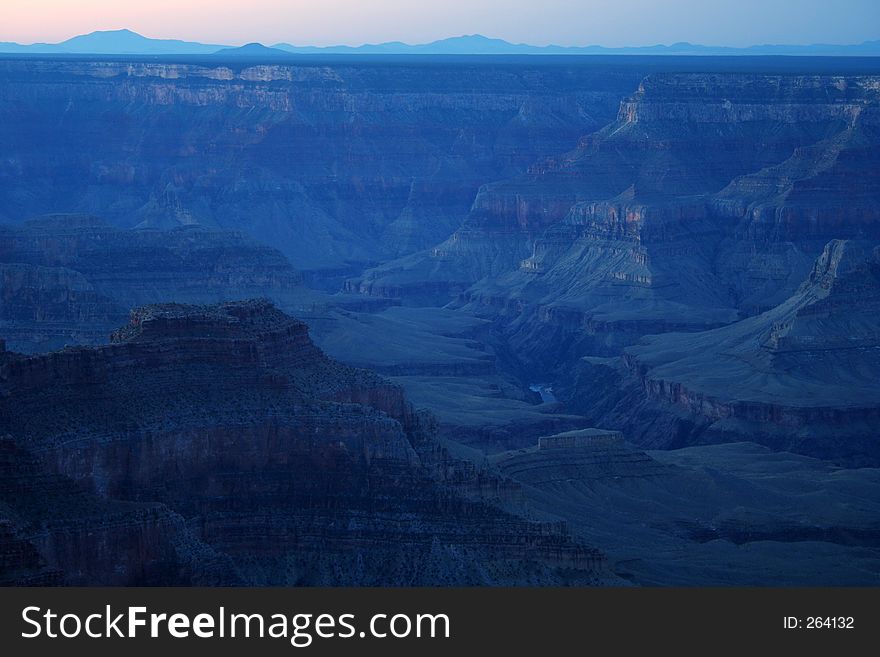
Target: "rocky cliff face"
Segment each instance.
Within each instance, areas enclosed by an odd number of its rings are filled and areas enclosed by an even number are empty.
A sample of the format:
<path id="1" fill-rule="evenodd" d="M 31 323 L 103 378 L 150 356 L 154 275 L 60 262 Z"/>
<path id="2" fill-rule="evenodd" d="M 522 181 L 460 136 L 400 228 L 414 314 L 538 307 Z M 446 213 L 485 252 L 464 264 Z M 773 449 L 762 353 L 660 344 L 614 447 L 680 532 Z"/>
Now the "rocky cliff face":
<path id="1" fill-rule="evenodd" d="M 610 550 L 636 582 L 661 583 L 808 583 L 803 563 L 818 564 L 829 582 L 864 583 L 876 570 L 876 479 L 877 466 L 880 200 L 880 78 L 835 62 L 842 75 L 793 70 L 809 64 L 732 62 L 538 60 L 346 62 L 285 65 L 14 59 L 0 61 L 0 578 L 3 583 L 552 584 L 610 581 L 601 555 L 580 542 Z M 264 302 L 225 302 L 259 295 L 308 316 L 320 345 L 337 359 L 394 377 L 394 382 L 329 359 L 312 343 L 305 325 Z M 613 428 L 641 447 L 682 451 L 648 454 L 618 441 L 593 443 L 588 425 Z M 101 213 L 108 224 L 88 214 L 29 217 L 57 211 Z M 69 343 L 91 344 L 33 356 Z"/>
<path id="2" fill-rule="evenodd" d="M 627 442 L 619 433 L 592 429 L 541 438 L 538 445 L 491 456 L 491 465 L 522 485 L 521 494 L 543 518 L 564 518 L 574 533 L 603 548 L 618 572 L 636 582 L 651 585 L 795 585 L 821 582 L 831 585 L 861 585 L 875 580 L 880 551 L 875 490 L 880 482 L 880 470 L 873 468 L 844 469 L 816 459 L 777 451 L 748 442 L 646 452 Z M 807 560 L 815 567 L 803 568 Z"/>
<path id="3" fill-rule="evenodd" d="M 790 299 L 769 311 L 722 328 L 700 333 L 650 336 L 626 351 L 621 364 L 585 362 L 582 367 L 594 374 L 621 366 L 618 377 L 603 393 L 592 394 L 580 385 L 583 407 L 634 431 L 643 444 L 663 447 L 746 438 L 778 448 L 854 464 L 876 464 L 880 458 L 874 438 L 880 422 L 880 391 L 877 387 L 880 283 L 877 249 L 871 242 L 833 241 L 826 246 L 806 280 Z"/>
<path id="4" fill-rule="evenodd" d="M 4 418 L 2 514 L 2 554 L 9 554 L 2 576 L 6 582 L 27 583 L 52 579 L 67 583 L 400 584 L 597 582 L 610 577 L 599 553 L 573 540 L 559 524 L 526 522 L 491 505 L 513 491 L 504 481 L 452 458 L 434 441 L 431 418 L 413 412 L 400 389 L 375 375 L 330 361 L 309 339 L 307 327 L 261 300 L 208 306 L 162 305 L 137 309 L 109 345 L 28 357 L 5 352 L 0 369 L 0 414 Z"/>
<path id="5" fill-rule="evenodd" d="M 488 318 L 503 318 L 506 342 L 523 366 L 542 377 L 550 365 L 563 369 L 583 355 L 611 356 L 648 334 L 712 329 L 773 308 L 793 294 L 830 238 L 879 239 L 880 223 L 875 215 L 880 189 L 876 173 L 880 139 L 877 128 L 878 80 L 871 76 L 804 76 L 658 73 L 648 76 L 633 95 L 621 103 L 616 122 L 582 139 L 574 151 L 536 163 L 522 176 L 482 187 L 466 224 L 447 241 L 424 254 L 382 264 L 349 286 L 362 293 L 401 297 L 404 303 L 449 303 Z"/>
<path id="6" fill-rule="evenodd" d="M 310 296 L 302 285 L 301 277 L 279 251 L 256 243 L 242 234 L 192 227 L 164 231 L 115 229 L 97 218 L 86 215 L 54 215 L 28 221 L 17 227 L 0 227 L 0 331 L 11 349 L 30 352 L 56 349 L 67 344 L 105 344 L 110 332 L 125 320 L 128 308 L 142 304 L 169 301 L 205 303 L 267 295 L 286 307 L 298 307 Z"/>
<path id="7" fill-rule="evenodd" d="M 566 402 L 595 422 L 624 429 L 644 445 L 664 447 L 742 439 L 849 463 L 874 463 L 877 403 L 875 349 L 877 329 L 870 318 L 874 295 L 871 256 L 863 257 L 860 265 L 830 284 L 831 301 L 818 292 L 817 272 L 824 262 L 851 262 L 853 248 L 869 253 L 880 238 L 878 83 L 877 76 L 799 76 L 719 74 L 653 74 L 621 106 L 616 122 L 582 140 L 574 151 L 534 164 L 526 175 L 482 187 L 465 226 L 433 251 L 376 267 L 351 286 L 364 293 L 398 296 L 405 302 L 424 303 L 442 280 L 454 282 L 433 299 L 489 319 L 501 326 L 504 345 L 530 377 L 571 379 Z"/>
<path id="8" fill-rule="evenodd" d="M 410 287 L 440 279 L 444 270 L 469 273 L 470 277 L 453 276 L 456 282 L 475 282 L 485 276 L 495 278 L 501 270 L 515 270 L 547 228 L 564 220 L 577 203 L 597 203 L 628 195 L 627 203 L 636 214 L 640 207 L 683 203 L 690 206 L 721 191 L 736 178 L 782 164 L 800 149 L 822 146 L 830 136 L 850 132 L 854 123 L 870 124 L 877 99 L 877 78 L 722 74 L 656 74 L 648 76 L 631 96 L 621 103 L 616 121 L 597 132 L 582 138 L 573 151 L 539 161 L 521 176 L 483 186 L 475 199 L 466 225 L 449 240 L 423 256 L 422 260 L 389 264 L 367 274 L 360 286 L 363 291 L 386 289 L 383 280 L 409 276 Z M 505 248 L 506 261 L 500 262 L 492 256 L 496 239 L 518 248 Z M 874 130 L 866 130 L 863 146 L 868 147 Z M 456 260 L 455 264 L 431 264 L 431 260 Z"/>
<path id="9" fill-rule="evenodd" d="M 480 184 L 522 172 L 533 160 L 565 149 L 581 135 L 597 129 L 612 119 L 621 95 L 634 87 L 642 74 L 634 67 L 563 66 L 547 62 L 516 66 L 505 63 L 473 65 L 435 62 L 425 66 L 406 62 L 273 65 L 228 65 L 5 59 L 0 68 L 0 218 L 11 222 L 47 212 L 88 212 L 108 218 L 114 225 L 164 227 L 194 224 L 240 230 L 281 249 L 298 269 L 338 270 L 412 252 L 440 242 L 462 222 Z"/>

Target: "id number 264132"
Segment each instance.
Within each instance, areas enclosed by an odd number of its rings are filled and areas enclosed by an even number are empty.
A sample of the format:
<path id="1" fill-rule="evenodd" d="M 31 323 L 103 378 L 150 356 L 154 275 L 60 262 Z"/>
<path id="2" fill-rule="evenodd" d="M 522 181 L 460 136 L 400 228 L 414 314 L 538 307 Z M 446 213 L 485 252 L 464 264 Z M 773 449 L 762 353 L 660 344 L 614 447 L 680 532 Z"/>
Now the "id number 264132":
<path id="1" fill-rule="evenodd" d="M 786 616 L 784 619 L 784 629 L 854 629 L 854 617 L 850 616 L 808 616 L 803 618 L 792 616 Z"/>

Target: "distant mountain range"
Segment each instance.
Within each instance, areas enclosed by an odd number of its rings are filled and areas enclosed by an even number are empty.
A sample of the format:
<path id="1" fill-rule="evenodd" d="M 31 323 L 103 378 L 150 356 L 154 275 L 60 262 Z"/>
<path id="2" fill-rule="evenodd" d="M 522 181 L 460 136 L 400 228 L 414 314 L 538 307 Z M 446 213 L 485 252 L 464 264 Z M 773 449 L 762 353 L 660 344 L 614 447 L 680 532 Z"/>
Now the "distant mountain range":
<path id="1" fill-rule="evenodd" d="M 0 42 L 0 52 L 7 53 L 88 54 L 140 54 L 149 55 L 172 54 L 211 54 L 229 46 L 165 39 L 152 39 L 126 29 L 109 31 L 98 31 L 74 37 L 65 41 L 53 44 L 41 43 L 26 45 L 9 42 Z"/>
<path id="2" fill-rule="evenodd" d="M 645 55 L 769 55 L 832 56 L 880 56 L 880 40 L 848 45 L 823 44 L 801 45 L 758 45 L 742 48 L 700 45 L 684 42 L 667 45 L 611 48 L 600 46 L 570 46 L 517 44 L 476 34 L 448 38 L 425 44 L 408 44 L 401 42 L 390 42 L 357 46 L 295 46 L 283 42 L 269 47 L 256 43 L 238 47 L 170 39 L 152 39 L 126 29 L 110 31 L 98 31 L 78 36 L 56 44 L 40 43 L 25 45 L 12 42 L 0 42 L 0 53 L 43 54 L 190 55 L 218 54 L 224 56 L 257 57 L 282 56 L 287 54 L 362 54 L 407 55 L 423 54 L 438 55 L 554 55 L 638 54 Z"/>

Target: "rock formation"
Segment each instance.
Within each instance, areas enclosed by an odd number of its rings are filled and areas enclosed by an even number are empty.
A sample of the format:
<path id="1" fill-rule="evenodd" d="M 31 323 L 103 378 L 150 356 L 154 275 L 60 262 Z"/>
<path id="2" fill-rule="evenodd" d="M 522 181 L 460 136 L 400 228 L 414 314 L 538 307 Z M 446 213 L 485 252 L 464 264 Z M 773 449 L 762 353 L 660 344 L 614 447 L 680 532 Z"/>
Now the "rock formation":
<path id="1" fill-rule="evenodd" d="M 11 349 L 28 352 L 53 350 L 68 344 L 97 344 L 105 342 L 111 330 L 123 322 L 131 306 L 168 301 L 207 303 L 266 295 L 288 309 L 306 305 L 314 295 L 303 287 L 301 277 L 279 251 L 256 243 L 242 234 L 192 227 L 164 231 L 115 229 L 97 218 L 86 215 L 55 215 L 33 219 L 14 227 L 0 227 L 0 331 Z"/>
<path id="2" fill-rule="evenodd" d="M 596 130 L 611 119 L 621 96 L 636 85 L 642 74 L 637 68 L 533 64 L 476 66 L 436 62 L 426 67 L 412 62 L 353 63 L 316 61 L 282 65 L 217 61 L 211 63 L 72 61 L 49 59 L 3 59 L 0 71 L 0 222 L 60 211 L 88 212 L 107 218 L 113 225 L 163 227 L 195 224 L 241 231 L 282 250 L 300 270 L 357 272 L 356 266 L 421 249 L 441 241 L 461 223 L 480 184 L 522 172 L 536 159 L 564 150 L 582 134 Z"/>
<path id="3" fill-rule="evenodd" d="M 830 171 L 858 170 L 859 197 L 868 208 L 877 191 L 875 177 L 877 78 L 870 76 L 835 77 L 823 76 L 655 73 L 644 79 L 637 91 L 621 103 L 616 121 L 581 139 L 574 150 L 533 164 L 524 175 L 483 186 L 475 199 L 467 222 L 448 240 L 419 256 L 381 265 L 350 286 L 366 293 L 406 296 L 451 280 L 446 300 L 479 281 L 465 296 L 482 304 L 501 305 L 515 301 L 583 310 L 592 308 L 596 302 L 581 299 L 585 293 L 578 272 L 592 269 L 593 259 L 616 268 L 606 276 L 625 292 L 660 297 L 651 312 L 659 314 L 681 295 L 672 290 L 668 300 L 661 291 L 670 277 L 675 281 L 674 258 L 696 275 L 718 275 L 712 269 L 717 243 L 735 229 L 729 214 L 758 208 L 759 193 L 752 198 L 730 191 L 756 171 L 767 177 L 797 174 L 793 183 L 800 192 L 788 193 L 788 204 L 820 201 L 826 209 L 835 207 L 834 194 L 844 193 L 848 178 Z M 814 229 L 795 229 L 797 241 L 850 236 L 837 231 L 876 230 L 867 213 L 856 208 L 843 219 L 832 219 L 826 210 Z M 723 304 L 733 308 L 750 290 L 728 290 L 724 278 L 704 286 L 720 288 L 708 297 L 697 296 L 696 312 Z M 805 190 L 824 169 L 824 177 L 838 186 L 820 197 Z M 810 157 L 826 164 L 809 167 L 790 162 Z M 654 268 L 673 267 L 670 275 L 660 268 L 654 281 Z M 765 217 L 773 214 L 764 198 Z"/>
<path id="4" fill-rule="evenodd" d="M 400 388 L 375 375 L 330 361 L 309 339 L 307 327 L 262 300 L 208 306 L 158 305 L 133 310 L 129 324 L 114 333 L 111 345 L 26 357 L 5 352 L 0 369 L 0 414 L 4 419 L 1 554 L 7 555 L 2 576 L 7 583 L 176 584 L 210 583 L 360 585 L 564 583 L 597 583 L 611 578 L 600 553 L 573 540 L 558 523 L 531 523 L 492 506 L 513 493 L 504 481 L 449 457 L 433 438 L 431 418 L 412 411 Z"/>
<path id="5" fill-rule="evenodd" d="M 876 375 L 880 367 L 880 248 L 868 243 L 834 240 L 825 247 L 808 277 L 789 300 L 764 313 L 705 333 L 651 335 L 626 351 L 622 359 L 605 362 L 583 361 L 581 376 L 584 383 L 610 371 L 613 384 L 591 396 L 592 384 L 579 386 L 571 393 L 583 409 L 629 429 L 633 437 L 643 444 L 664 447 L 747 438 L 780 449 L 858 465 L 880 463 L 880 454 L 875 438 L 880 425 L 880 389 Z"/>
<path id="6" fill-rule="evenodd" d="M 747 442 L 647 452 L 632 445 L 619 432 L 591 429 L 540 438 L 538 445 L 491 456 L 492 468 L 522 485 L 520 503 L 545 520 L 564 520 L 575 535 L 602 548 L 617 573 L 637 583 L 650 585 L 787 586 L 808 584 L 863 585 L 875 581 L 880 563 L 880 531 L 875 491 L 880 481 L 878 468 L 843 469 L 813 458 L 775 451 Z"/>
<path id="7" fill-rule="evenodd" d="M 880 374 L 880 67 L 868 61 L 565 58 L 255 62 L 33 58 L 0 60 L 0 477 L 0 560 L 4 583 L 541 584 L 616 582 L 591 544 L 610 555 L 613 570 L 639 584 L 874 583 L 878 569 L 876 516 Z"/>
<path id="8" fill-rule="evenodd" d="M 873 265 L 867 263 L 832 287 L 832 299 L 792 319 L 788 315 L 812 293 L 799 287 L 815 262 L 836 258 L 823 251 L 831 240 L 848 240 L 847 250 L 858 240 L 868 252 L 880 241 L 880 167 L 880 111 L 877 76 L 811 76 L 712 74 L 653 74 L 621 106 L 616 122 L 582 139 L 575 150 L 532 166 L 526 175 L 482 187 L 466 224 L 445 243 L 421 255 L 386 263 L 366 273 L 355 285 L 360 292 L 399 295 L 405 303 L 424 303 L 437 280 L 453 281 L 445 300 L 458 296 L 451 306 L 490 319 L 502 327 L 504 345 L 523 370 L 538 378 L 555 369 L 559 380 L 576 381 L 564 401 L 594 422 L 623 429 L 641 444 L 664 447 L 747 438 L 772 446 L 853 463 L 876 463 L 873 443 L 879 395 L 872 382 L 878 370 L 873 355 L 877 329 L 871 321 Z M 626 356 L 610 365 L 598 359 Z M 807 322 L 808 312 L 823 318 Z"/>

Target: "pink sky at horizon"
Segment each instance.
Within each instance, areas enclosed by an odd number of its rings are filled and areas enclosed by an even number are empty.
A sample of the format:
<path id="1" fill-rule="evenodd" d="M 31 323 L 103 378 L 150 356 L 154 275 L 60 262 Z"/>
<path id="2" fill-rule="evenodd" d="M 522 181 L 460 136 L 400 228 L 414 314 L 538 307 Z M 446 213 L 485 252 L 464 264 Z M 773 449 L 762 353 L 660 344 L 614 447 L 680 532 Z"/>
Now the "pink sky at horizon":
<path id="1" fill-rule="evenodd" d="M 217 0 L 0 0 L 0 41 L 33 42 L 56 42 L 91 31 L 127 28 L 153 38 L 170 38 L 233 45 L 254 41 L 271 44 L 283 41 L 299 45 L 356 45 L 396 40 L 421 43 L 456 35 L 478 33 L 511 41 L 536 44 L 625 46 L 687 41 L 716 45 L 742 46 L 763 43 L 853 43 L 880 38 L 880 2 L 873 0 L 727 0 L 696 2 L 689 0 L 388 0 L 231 0 L 222 3 Z"/>

